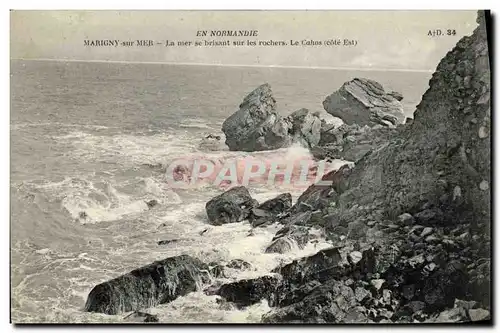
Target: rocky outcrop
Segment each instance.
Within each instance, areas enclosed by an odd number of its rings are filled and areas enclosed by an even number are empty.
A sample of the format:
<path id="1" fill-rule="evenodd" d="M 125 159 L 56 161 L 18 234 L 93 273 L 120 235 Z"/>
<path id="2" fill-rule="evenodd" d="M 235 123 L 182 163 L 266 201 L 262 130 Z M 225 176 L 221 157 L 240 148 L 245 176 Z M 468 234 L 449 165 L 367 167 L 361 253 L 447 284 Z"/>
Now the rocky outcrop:
<path id="1" fill-rule="evenodd" d="M 277 291 L 277 298 L 287 300 L 262 318 L 266 322 L 452 322 L 490 319 L 490 273 L 491 176 L 490 171 L 490 71 L 484 17 L 481 12 L 478 18 L 479 26 L 470 37 L 463 37 L 439 64 L 415 113 L 413 122 L 398 129 L 389 140 L 378 145 L 359 158 L 354 167 L 325 175 L 334 180 L 331 186 L 311 186 L 291 209 L 290 220 L 308 213 L 319 215 L 328 237 L 339 246 L 339 253 L 347 253 L 346 260 L 351 264 L 363 262 L 364 269 L 335 269 L 336 274 L 309 274 L 311 264 L 304 263 L 300 270 L 304 275 L 295 287 Z M 365 257 L 367 247 L 371 247 L 370 255 Z"/>
<path id="2" fill-rule="evenodd" d="M 208 218 L 210 224 L 215 225 L 219 225 L 243 221 L 249 217 L 252 209 L 258 205 L 258 202 L 251 197 L 247 189 L 243 186 L 237 186 L 239 187 L 234 187 L 210 200 L 206 205 L 206 210 Z"/>
<path id="3" fill-rule="evenodd" d="M 239 110 L 226 119 L 222 126 L 222 130 L 226 136 L 226 143 L 230 150 L 253 151 L 270 150 L 290 146 L 289 125 L 276 110 L 276 101 L 272 95 L 272 91 L 269 84 L 263 84 L 246 96 L 240 106 Z"/>
<path id="4" fill-rule="evenodd" d="M 278 112 L 276 108 L 276 100 L 274 99 L 270 85 L 266 83 L 260 86 L 246 96 L 240 105 L 239 110 L 226 119 L 222 126 L 222 130 L 226 136 L 226 143 L 230 150 L 237 151 L 254 151 L 271 150 L 290 146 L 293 142 L 298 142 L 307 147 L 311 147 L 319 143 L 321 122 L 317 114 L 312 113 L 306 109 L 301 109 L 293 113 L 287 117 L 282 117 Z"/>
<path id="5" fill-rule="evenodd" d="M 348 125 L 356 123 L 361 126 L 367 125 L 372 126 L 377 124 L 390 127 L 395 126 L 404 122 L 405 118 L 403 111 L 403 106 L 400 101 L 402 100 L 402 95 L 396 92 L 386 93 L 382 85 L 375 81 L 363 78 L 356 78 L 348 82 L 344 83 L 340 89 L 327 97 L 323 103 L 325 110 L 334 116 L 340 118 Z"/>
<path id="6" fill-rule="evenodd" d="M 85 311 L 103 313 L 113 315 L 130 311 L 136 311 L 172 301 L 178 297 L 197 290 L 197 286 L 208 279 L 206 273 L 208 267 L 199 260 L 186 255 L 182 255 L 161 260 L 137 269 L 111 280 L 102 283 L 94 287 L 89 294 L 85 306 Z"/>

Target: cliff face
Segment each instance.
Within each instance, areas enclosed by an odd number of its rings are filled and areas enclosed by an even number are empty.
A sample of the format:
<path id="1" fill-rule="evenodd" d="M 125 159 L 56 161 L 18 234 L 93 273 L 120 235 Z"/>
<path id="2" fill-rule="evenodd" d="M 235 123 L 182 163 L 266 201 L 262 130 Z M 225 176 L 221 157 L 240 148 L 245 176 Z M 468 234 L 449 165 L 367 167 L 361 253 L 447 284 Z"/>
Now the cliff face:
<path id="1" fill-rule="evenodd" d="M 475 220 L 490 221 L 490 73 L 484 16 L 479 16 L 478 21 L 480 25 L 471 36 L 462 38 L 453 49 L 440 62 L 429 83 L 429 88 L 423 96 L 414 116 L 414 122 L 405 129 L 386 145 L 366 156 L 360 161 L 347 181 L 349 189 L 343 195 L 347 200 L 340 200 L 347 205 L 360 204 L 359 200 L 372 203 L 374 199 L 385 201 L 386 209 L 396 215 L 406 212 L 412 213 L 421 210 L 422 206 L 436 205 L 452 213 L 472 212 Z M 369 195 L 363 199 L 358 196 L 362 193 Z"/>
<path id="2" fill-rule="evenodd" d="M 389 322 L 454 322 L 488 319 L 490 303 L 490 159 L 490 72 L 484 14 L 480 13 L 478 19 L 479 26 L 472 35 L 461 39 L 439 64 L 415 113 L 413 122 L 397 128 L 390 140 L 380 143 L 358 160 L 353 168 L 346 166 L 323 177 L 334 181 L 332 186 L 312 185 L 298 200 L 284 224 L 293 224 L 300 214 L 310 213 L 302 225 L 324 227 L 326 235 L 337 245 L 342 256 L 351 259 L 349 269 L 341 274 L 318 274 L 303 278 L 298 286 L 290 282 L 290 288 L 278 296 L 291 304 L 272 311 L 263 319 L 269 322 L 287 322 L 296 320 L 310 322 L 352 322 L 389 320 Z M 307 283 L 321 282 L 320 294 L 307 289 Z M 297 302 L 293 289 L 307 295 Z M 362 268 L 356 266 L 357 259 L 364 263 Z M 336 301 L 343 294 L 342 306 Z"/>

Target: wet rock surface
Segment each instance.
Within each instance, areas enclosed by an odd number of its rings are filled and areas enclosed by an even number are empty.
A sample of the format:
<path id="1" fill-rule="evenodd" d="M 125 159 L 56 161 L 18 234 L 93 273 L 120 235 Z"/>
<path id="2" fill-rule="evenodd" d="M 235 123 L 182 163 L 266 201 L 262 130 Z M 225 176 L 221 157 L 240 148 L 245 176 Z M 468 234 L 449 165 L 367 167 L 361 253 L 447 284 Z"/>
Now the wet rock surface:
<path id="1" fill-rule="evenodd" d="M 220 225 L 228 223 L 240 222 L 249 217 L 251 210 L 259 204 L 250 195 L 247 188 L 243 186 L 237 186 L 239 187 L 234 187 L 210 200 L 206 205 L 206 210 L 208 218 L 210 224 L 215 225 Z"/>
<path id="2" fill-rule="evenodd" d="M 124 322 L 135 323 L 150 323 L 159 322 L 159 320 L 158 316 L 143 312 L 137 311 L 134 312 L 124 317 Z"/>
<path id="3" fill-rule="evenodd" d="M 292 197 L 290 193 L 284 193 L 279 195 L 275 198 L 268 200 L 263 203 L 252 209 L 249 219 L 250 224 L 254 227 L 261 226 L 265 226 L 269 224 L 273 223 L 279 219 L 279 217 L 290 209 L 292 205 Z"/>
<path id="4" fill-rule="evenodd" d="M 109 314 L 118 314 L 123 312 L 134 311 L 169 302 L 179 297 L 195 291 L 203 281 L 207 282 L 208 277 L 205 273 L 208 267 L 199 260 L 185 255 L 165 259 L 134 270 L 117 278 L 104 282 L 94 287 L 89 294 L 85 306 L 85 311 Z"/>

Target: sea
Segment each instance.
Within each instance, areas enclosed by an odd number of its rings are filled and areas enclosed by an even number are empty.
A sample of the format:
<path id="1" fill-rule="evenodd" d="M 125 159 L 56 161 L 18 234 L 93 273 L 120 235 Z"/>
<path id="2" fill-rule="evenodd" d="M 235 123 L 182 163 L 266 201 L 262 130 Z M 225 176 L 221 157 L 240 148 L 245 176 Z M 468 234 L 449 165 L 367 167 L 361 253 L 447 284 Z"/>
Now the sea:
<path id="1" fill-rule="evenodd" d="M 375 79 L 387 89 L 402 92 L 405 112 L 410 118 L 428 84 L 431 73 L 425 72 L 255 67 L 237 67 L 126 63 L 11 60 L 10 166 L 11 318 L 14 323 L 120 323 L 127 314 L 110 315 L 83 312 L 88 293 L 95 285 L 157 260 L 182 254 L 194 256 L 206 262 L 242 259 L 253 265 L 249 270 L 229 270 L 227 282 L 264 275 L 276 266 L 316 252 L 332 245 L 323 239 L 285 254 L 263 253 L 280 226 L 273 225 L 250 232 L 251 227 L 247 221 L 217 226 L 208 225 L 205 203 L 225 190 L 208 183 L 191 188 L 172 188 L 165 180 L 165 166 L 176 159 L 202 155 L 221 160 L 248 156 L 264 159 L 281 154 L 284 159 L 309 154 L 307 149 L 296 146 L 281 150 L 249 153 L 201 149 L 200 142 L 209 134 L 222 135 L 221 126 L 224 120 L 237 110 L 244 97 L 262 83 L 270 83 L 280 113 L 286 115 L 301 108 L 323 112 L 322 101 L 345 82 L 357 77 Z M 207 296 L 200 289 L 170 303 L 143 310 L 156 315 L 162 323 L 257 323 L 270 308 L 265 301 L 243 309 L 218 304 L 216 296 Z M 256 183 L 248 185 L 251 195 L 260 202 L 289 191 L 295 201 L 304 189 Z M 150 209 L 146 203 L 155 199 L 159 204 Z M 158 245 L 159 240 L 176 240 L 166 245 Z M 336 161 L 339 168 L 345 161 Z"/>

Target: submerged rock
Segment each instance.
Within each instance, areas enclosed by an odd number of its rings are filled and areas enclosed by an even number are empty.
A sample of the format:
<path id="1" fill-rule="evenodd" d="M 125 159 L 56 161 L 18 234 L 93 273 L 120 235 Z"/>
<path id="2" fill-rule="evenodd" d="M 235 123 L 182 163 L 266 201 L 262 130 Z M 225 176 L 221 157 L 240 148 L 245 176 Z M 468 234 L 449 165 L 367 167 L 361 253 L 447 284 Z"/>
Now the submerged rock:
<path id="1" fill-rule="evenodd" d="M 127 322 L 142 322 L 146 323 L 151 322 L 159 322 L 159 319 L 157 315 L 153 315 L 148 313 L 137 311 L 134 312 L 124 317 L 124 321 Z"/>
<path id="2" fill-rule="evenodd" d="M 372 126 L 378 124 L 385 126 L 394 126 L 404 123 L 405 117 L 403 110 L 403 106 L 400 101 L 403 95 L 394 92 L 390 93 L 386 93 L 382 85 L 375 81 L 363 78 L 356 78 L 351 81 L 344 83 L 340 89 L 326 98 L 323 104 L 326 111 L 336 117 L 340 118 L 348 125 L 355 123 L 362 126 L 367 125 Z"/>
<path id="3" fill-rule="evenodd" d="M 199 260 L 185 255 L 164 259 L 134 270 L 116 278 L 100 284 L 94 287 L 89 294 L 85 306 L 85 311 L 103 313 L 113 315 L 125 312 L 138 310 L 169 302 L 188 293 L 196 291 L 197 287 L 206 277 L 203 271 L 207 271 L 208 267 Z"/>
<path id="4" fill-rule="evenodd" d="M 252 265 L 246 261 L 245 261 L 241 259 L 231 259 L 226 265 L 226 267 L 234 269 L 248 270 L 249 269 L 253 266 Z"/>
<path id="5" fill-rule="evenodd" d="M 211 199 L 206 205 L 206 210 L 208 218 L 210 224 L 215 225 L 219 225 L 243 221 L 248 218 L 252 209 L 259 204 L 251 197 L 247 189 L 243 186 L 237 186 Z"/>
<path id="6" fill-rule="evenodd" d="M 205 138 L 203 138 L 199 145 L 199 149 L 203 151 L 221 151 L 228 150 L 228 148 L 226 144 L 222 141 L 222 137 L 219 135 L 208 134 Z"/>

